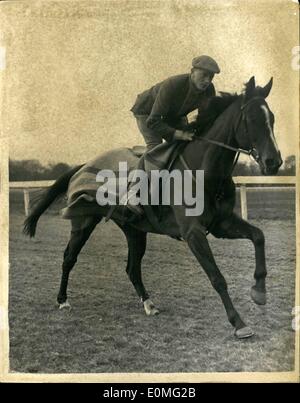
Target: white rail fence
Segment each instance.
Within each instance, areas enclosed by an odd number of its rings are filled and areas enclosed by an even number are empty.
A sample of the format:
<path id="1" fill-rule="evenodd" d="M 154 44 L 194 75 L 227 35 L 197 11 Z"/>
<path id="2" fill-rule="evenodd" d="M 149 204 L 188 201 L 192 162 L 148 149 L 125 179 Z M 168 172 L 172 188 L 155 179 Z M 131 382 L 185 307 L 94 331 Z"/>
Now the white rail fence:
<path id="1" fill-rule="evenodd" d="M 235 183 L 240 189 L 240 193 L 241 215 L 246 221 L 248 217 L 247 196 L 247 186 L 251 185 L 251 188 L 259 188 L 259 186 L 264 185 L 264 189 L 269 187 L 273 188 L 274 186 L 285 187 L 296 187 L 296 176 L 238 176 L 233 178 Z M 23 189 L 24 195 L 24 199 L 25 215 L 28 216 L 30 212 L 30 189 L 35 189 L 48 187 L 52 185 L 55 181 L 25 181 L 23 182 L 10 182 L 9 185 L 10 189 Z"/>

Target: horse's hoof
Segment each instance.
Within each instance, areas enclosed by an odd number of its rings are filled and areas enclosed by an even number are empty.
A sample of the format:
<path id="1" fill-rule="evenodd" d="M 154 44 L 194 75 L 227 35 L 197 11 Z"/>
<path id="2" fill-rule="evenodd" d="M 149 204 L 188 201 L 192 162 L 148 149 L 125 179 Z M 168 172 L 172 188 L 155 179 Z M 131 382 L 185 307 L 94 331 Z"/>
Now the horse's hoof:
<path id="1" fill-rule="evenodd" d="M 234 334 L 238 339 L 242 339 L 251 337 L 255 334 L 254 333 L 250 327 L 246 326 L 240 329 L 236 330 L 235 330 Z"/>
<path id="2" fill-rule="evenodd" d="M 266 292 L 263 292 L 259 291 L 253 287 L 251 289 L 251 297 L 254 302 L 259 305 L 265 305 L 266 303 Z"/>
<path id="3" fill-rule="evenodd" d="M 63 309 L 67 309 L 71 310 L 71 306 L 68 301 L 64 301 L 66 302 L 59 304 L 59 310 Z"/>
<path id="4" fill-rule="evenodd" d="M 154 316 L 159 314 L 159 310 L 154 306 L 153 302 L 149 299 L 148 299 L 143 302 L 146 315 L 150 316 Z"/>

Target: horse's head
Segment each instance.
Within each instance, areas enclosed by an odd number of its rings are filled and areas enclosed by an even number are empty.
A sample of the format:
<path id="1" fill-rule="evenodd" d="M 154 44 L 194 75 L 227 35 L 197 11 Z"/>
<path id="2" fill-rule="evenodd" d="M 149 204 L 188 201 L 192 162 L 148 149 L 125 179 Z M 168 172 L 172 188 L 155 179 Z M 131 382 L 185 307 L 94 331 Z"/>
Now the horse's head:
<path id="1" fill-rule="evenodd" d="M 273 81 L 272 77 L 265 87 L 256 87 L 254 76 L 246 84 L 245 92 L 242 99 L 241 112 L 241 119 L 236 131 L 236 140 L 241 148 L 252 150 L 252 155 L 259 164 L 261 171 L 264 175 L 275 175 L 282 164 L 281 155 L 276 142 L 273 131 L 274 121 L 274 116 L 265 100 L 271 91 Z"/>

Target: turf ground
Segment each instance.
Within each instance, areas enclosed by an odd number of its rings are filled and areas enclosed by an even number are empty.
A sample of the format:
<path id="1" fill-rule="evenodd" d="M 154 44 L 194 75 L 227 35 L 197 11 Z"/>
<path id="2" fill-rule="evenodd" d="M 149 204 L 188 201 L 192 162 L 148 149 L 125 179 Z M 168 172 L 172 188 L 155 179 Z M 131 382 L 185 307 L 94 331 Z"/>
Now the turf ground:
<path id="1" fill-rule="evenodd" d="M 232 326 L 228 323 L 221 301 L 184 242 L 179 242 L 167 237 L 149 234 L 146 254 L 143 261 L 143 272 L 144 284 L 161 312 L 157 317 L 146 317 L 125 271 L 127 254 L 126 242 L 120 230 L 111 222 L 98 226 L 80 255 L 77 263 L 71 274 L 69 286 L 69 301 L 73 307 L 71 311 L 56 309 L 56 299 L 60 278 L 63 251 L 68 241 L 70 224 L 53 213 L 44 215 L 40 221 L 36 237 L 32 241 L 21 234 L 23 211 L 12 194 L 10 222 L 10 297 L 9 301 L 10 341 L 10 361 L 11 371 L 38 373 L 89 372 L 164 372 L 245 371 L 287 371 L 293 369 L 294 345 L 295 334 L 292 329 L 292 309 L 294 305 L 295 233 L 292 191 L 272 192 L 268 197 L 249 196 L 250 221 L 264 230 L 266 241 L 266 251 L 268 274 L 268 304 L 264 307 L 255 306 L 250 297 L 250 288 L 253 283 L 254 261 L 254 251 L 250 241 L 217 240 L 209 235 L 209 240 L 217 262 L 228 283 L 229 292 L 237 309 L 248 325 L 252 327 L 256 334 L 253 338 L 241 341 L 234 338 Z M 269 219 L 257 219 L 264 214 Z"/>

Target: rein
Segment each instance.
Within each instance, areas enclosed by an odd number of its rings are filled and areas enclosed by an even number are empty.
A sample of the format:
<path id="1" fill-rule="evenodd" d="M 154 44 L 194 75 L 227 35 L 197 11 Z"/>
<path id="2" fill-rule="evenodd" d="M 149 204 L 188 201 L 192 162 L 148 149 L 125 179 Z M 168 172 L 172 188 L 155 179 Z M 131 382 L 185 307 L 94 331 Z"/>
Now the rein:
<path id="1" fill-rule="evenodd" d="M 254 146 L 253 146 L 248 150 L 241 148 L 234 147 L 219 141 L 208 139 L 204 137 L 195 137 L 194 140 L 203 141 L 223 148 L 228 149 L 237 153 L 231 168 L 229 176 L 232 174 L 234 168 L 238 161 L 240 154 L 244 154 L 254 158 L 255 161 L 258 162 L 260 158 L 258 153 Z M 262 97 L 254 97 L 240 107 L 241 111 L 235 131 L 237 131 L 242 120 L 245 126 L 245 133 L 251 138 L 247 125 L 246 118 L 244 110 L 249 104 L 258 99 L 262 99 Z M 181 153 L 180 155 L 180 159 L 182 163 L 186 169 L 191 170 Z M 194 182 L 196 181 L 194 175 L 192 174 Z M 196 133 L 197 129 L 193 132 Z"/>
<path id="2" fill-rule="evenodd" d="M 221 142 L 214 140 L 208 139 L 204 137 L 195 137 L 195 140 L 204 141 L 230 150 L 240 154 L 244 154 L 254 158 L 254 159 L 257 163 L 259 160 L 259 156 L 257 150 L 252 145 L 252 148 L 248 150 L 241 148 L 237 148 Z M 248 130 L 246 118 L 244 110 L 249 104 L 258 99 L 262 99 L 262 97 L 254 97 L 245 103 L 240 107 L 241 113 L 239 117 L 237 125 L 235 129 L 235 131 L 237 131 L 242 120 L 244 122 L 245 128 L 245 133 L 250 137 L 251 137 L 249 132 Z M 194 133 L 196 133 L 197 129 L 196 130 L 195 128 Z"/>
<path id="3" fill-rule="evenodd" d="M 251 150 L 247 150 L 240 148 L 233 147 L 221 142 L 219 142 L 215 140 L 208 139 L 199 137 L 195 137 L 195 140 L 204 141 L 230 150 L 236 152 L 248 155 L 249 156 L 253 155 L 252 154 L 252 148 Z"/>

